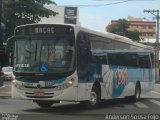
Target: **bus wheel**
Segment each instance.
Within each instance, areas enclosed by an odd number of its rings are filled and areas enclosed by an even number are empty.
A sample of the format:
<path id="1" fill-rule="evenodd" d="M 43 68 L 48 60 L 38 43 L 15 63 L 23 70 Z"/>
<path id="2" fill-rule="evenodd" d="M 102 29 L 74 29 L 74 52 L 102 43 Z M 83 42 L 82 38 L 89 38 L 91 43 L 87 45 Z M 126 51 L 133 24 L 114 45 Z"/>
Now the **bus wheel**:
<path id="1" fill-rule="evenodd" d="M 139 101 L 140 99 L 141 91 L 140 84 L 136 84 L 135 91 L 134 99 L 135 101 Z"/>
<path id="2" fill-rule="evenodd" d="M 54 102 L 50 101 L 35 101 L 40 107 L 44 108 L 48 108 L 52 106 Z"/>
<path id="3" fill-rule="evenodd" d="M 90 94 L 90 100 L 83 102 L 85 106 L 85 107 L 90 109 L 94 108 L 98 106 L 100 102 L 100 92 L 96 86 L 93 86 L 93 87 Z"/>

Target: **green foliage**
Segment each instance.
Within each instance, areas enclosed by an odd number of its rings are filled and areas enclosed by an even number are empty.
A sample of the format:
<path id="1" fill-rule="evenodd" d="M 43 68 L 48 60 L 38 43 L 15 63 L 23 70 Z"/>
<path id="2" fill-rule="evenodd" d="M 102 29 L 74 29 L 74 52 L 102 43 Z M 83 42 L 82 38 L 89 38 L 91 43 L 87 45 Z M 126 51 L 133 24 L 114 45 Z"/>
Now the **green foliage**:
<path id="1" fill-rule="evenodd" d="M 134 41 L 138 41 L 136 42 L 140 41 L 140 36 L 139 38 L 140 34 L 138 31 L 127 31 L 127 33 L 126 37 L 128 37 Z"/>
<path id="2" fill-rule="evenodd" d="M 8 0 L 8 1 L 3 4 L 5 4 L 4 17 L 4 23 L 5 23 L 7 28 L 6 33 L 7 38 L 13 35 L 14 28 L 18 25 L 26 24 L 35 23 L 39 22 L 41 19 L 39 18 L 44 17 L 55 16 L 57 13 L 44 7 L 44 5 L 51 4 L 55 4 L 56 6 L 56 3 L 50 0 Z"/>
<path id="3" fill-rule="evenodd" d="M 139 32 L 137 31 L 128 31 L 129 26 L 129 22 L 127 20 L 123 19 L 119 19 L 116 23 L 112 24 L 107 27 L 106 31 L 116 34 L 127 37 L 135 41 L 139 41 L 140 40 L 139 36 Z"/>

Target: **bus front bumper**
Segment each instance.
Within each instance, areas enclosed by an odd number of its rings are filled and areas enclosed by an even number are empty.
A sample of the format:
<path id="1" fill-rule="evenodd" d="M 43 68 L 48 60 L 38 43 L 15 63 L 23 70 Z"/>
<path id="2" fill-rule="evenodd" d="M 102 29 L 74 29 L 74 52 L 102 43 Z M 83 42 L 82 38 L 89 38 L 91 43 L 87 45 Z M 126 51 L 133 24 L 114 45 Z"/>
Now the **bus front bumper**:
<path id="1" fill-rule="evenodd" d="M 52 89 L 44 89 L 46 90 L 40 89 L 19 89 L 13 85 L 12 86 L 11 95 L 13 99 L 22 99 L 27 100 L 25 99 L 30 100 L 40 100 L 55 101 L 77 101 L 77 93 L 76 91 L 77 87 L 71 86 L 70 87 L 63 90 L 59 90 L 55 91 Z"/>

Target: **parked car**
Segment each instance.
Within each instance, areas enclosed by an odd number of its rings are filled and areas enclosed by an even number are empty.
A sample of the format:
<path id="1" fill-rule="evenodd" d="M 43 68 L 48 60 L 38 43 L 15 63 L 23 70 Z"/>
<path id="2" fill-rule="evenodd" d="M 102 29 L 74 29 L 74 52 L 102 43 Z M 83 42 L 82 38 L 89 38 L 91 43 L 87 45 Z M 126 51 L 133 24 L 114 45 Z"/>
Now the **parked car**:
<path id="1" fill-rule="evenodd" d="M 7 66 L 9 67 L 3 67 L 2 70 L 2 75 L 3 73 L 2 78 L 4 80 L 12 80 L 14 78 L 13 71 L 13 67 Z"/>

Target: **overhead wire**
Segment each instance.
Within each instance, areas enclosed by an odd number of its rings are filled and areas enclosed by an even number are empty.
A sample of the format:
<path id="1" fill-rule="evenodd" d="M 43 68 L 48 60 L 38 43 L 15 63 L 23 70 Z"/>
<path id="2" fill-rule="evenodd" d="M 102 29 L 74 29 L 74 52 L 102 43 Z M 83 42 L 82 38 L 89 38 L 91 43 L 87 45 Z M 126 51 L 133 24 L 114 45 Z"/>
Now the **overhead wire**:
<path id="1" fill-rule="evenodd" d="M 114 2 L 110 3 L 106 3 L 105 5 L 105 3 L 103 4 L 89 5 L 66 5 L 69 6 L 72 7 L 70 6 L 79 7 L 99 7 L 111 5 L 119 4 L 128 2 L 133 1 L 135 0 L 124 0 L 122 1 Z"/>
<path id="2" fill-rule="evenodd" d="M 72 7 L 101 7 L 106 6 L 119 4 L 133 1 L 155 1 L 153 0 L 92 0 L 95 1 L 101 2 L 108 1 L 112 1 L 112 3 L 108 3 L 98 4 L 94 4 L 88 5 L 90 4 L 86 5 L 65 5 L 67 8 L 67 6 Z M 114 2 L 113 3 L 113 1 L 114 1 Z"/>

